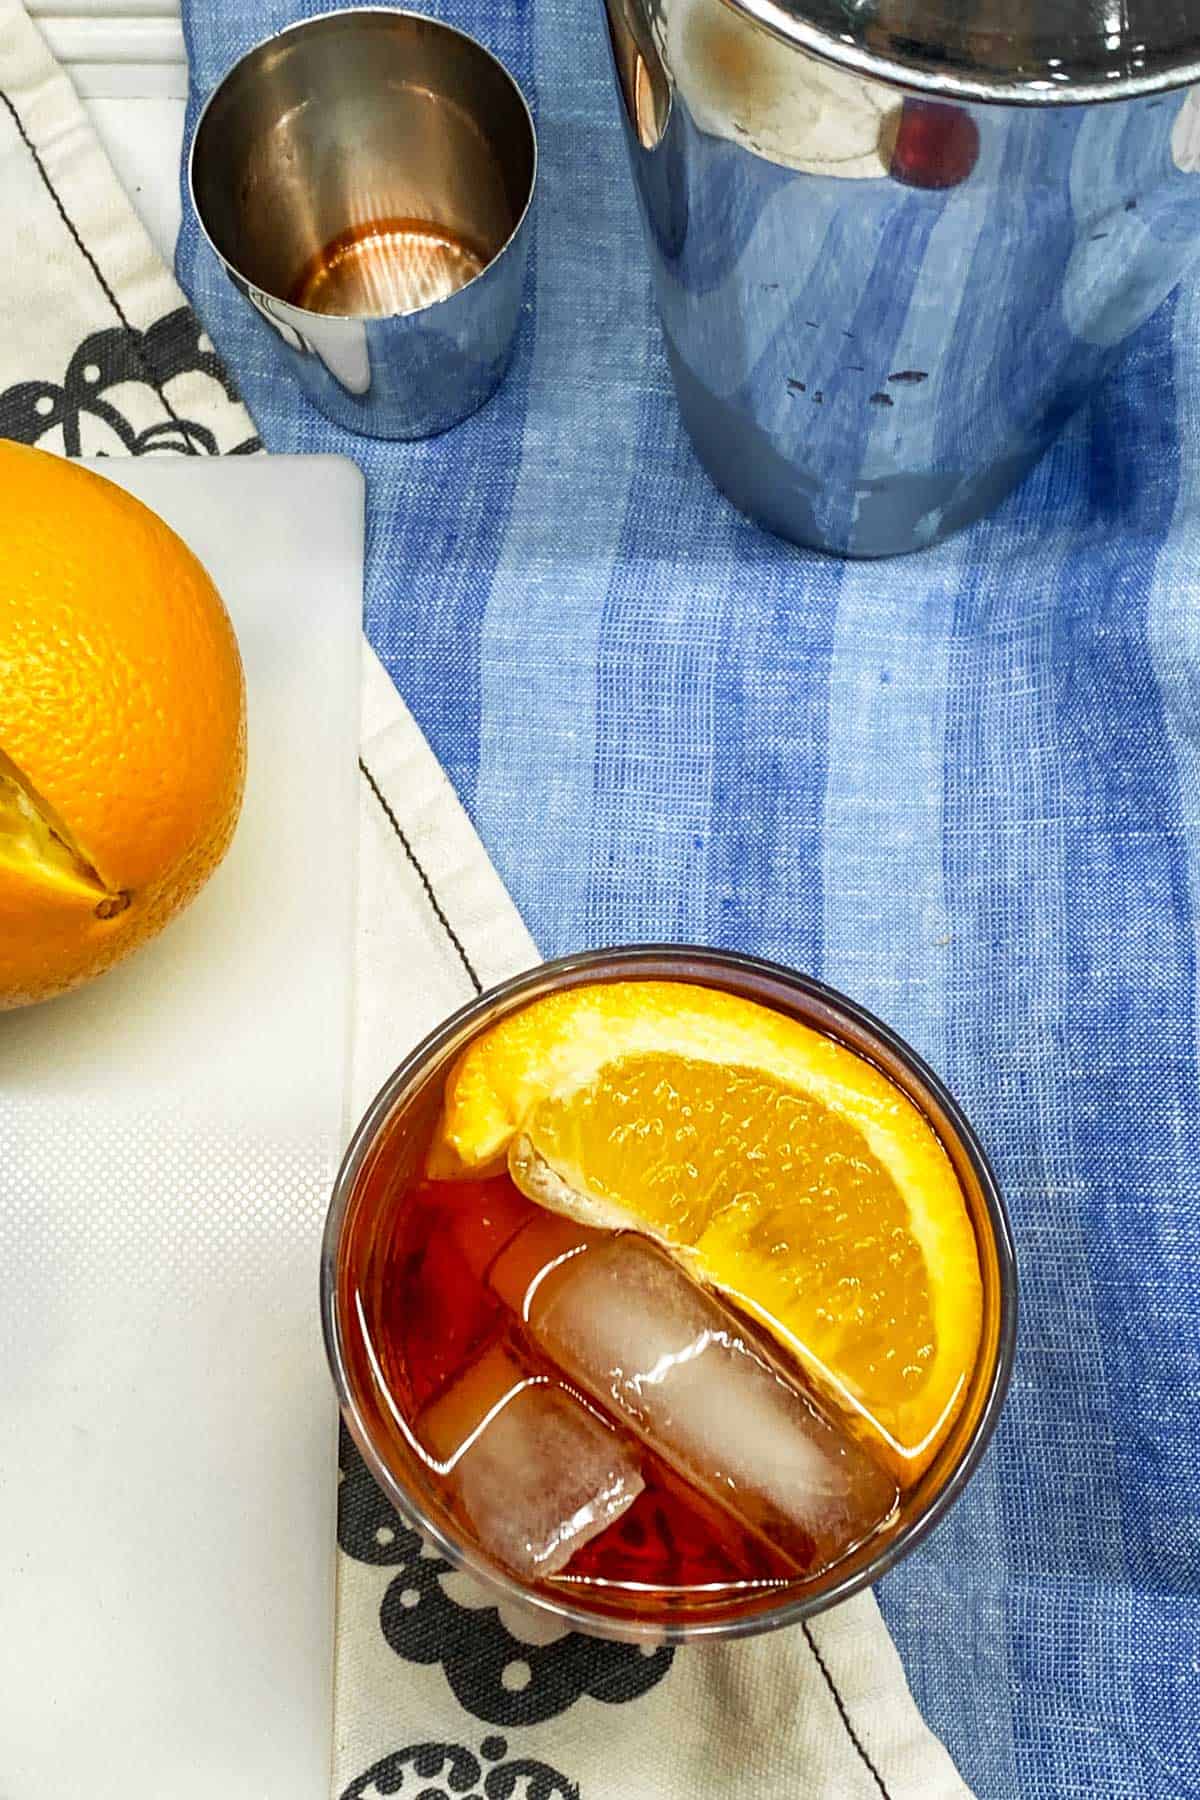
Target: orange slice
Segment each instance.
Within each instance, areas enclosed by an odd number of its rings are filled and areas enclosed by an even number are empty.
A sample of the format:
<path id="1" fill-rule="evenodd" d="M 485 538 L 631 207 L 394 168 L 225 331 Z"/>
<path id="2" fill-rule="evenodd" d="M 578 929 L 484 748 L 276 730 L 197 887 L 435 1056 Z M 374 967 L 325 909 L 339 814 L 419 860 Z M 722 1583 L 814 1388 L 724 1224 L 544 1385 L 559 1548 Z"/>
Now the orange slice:
<path id="1" fill-rule="evenodd" d="M 531 1199 L 589 1224 L 643 1230 L 765 1325 L 876 1446 L 903 1483 L 911 1482 L 932 1457 L 962 1400 L 979 1344 L 982 1306 L 978 1251 L 962 1191 L 945 1150 L 926 1118 L 883 1074 L 850 1049 L 788 1017 L 721 991 L 672 982 L 630 981 L 565 990 L 532 1004 L 475 1039 L 450 1072 L 428 1169 L 435 1178 L 494 1172 L 506 1166 Z"/>

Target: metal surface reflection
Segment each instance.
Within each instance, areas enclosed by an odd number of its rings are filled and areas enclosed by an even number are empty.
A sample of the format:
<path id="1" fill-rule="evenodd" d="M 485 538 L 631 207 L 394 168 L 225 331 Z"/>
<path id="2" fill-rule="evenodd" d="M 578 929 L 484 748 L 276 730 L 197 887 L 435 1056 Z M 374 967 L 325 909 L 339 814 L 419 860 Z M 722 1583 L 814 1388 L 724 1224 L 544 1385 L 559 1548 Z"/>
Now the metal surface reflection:
<path id="1" fill-rule="evenodd" d="M 953 102 L 830 64 L 763 30 L 720 0 L 607 0 L 609 32 L 663 330 L 682 414 L 700 459 L 719 487 L 747 514 L 797 542 L 853 556 L 880 556 L 924 547 L 988 511 L 1024 475 L 1139 326 L 1191 266 L 1200 237 L 1200 110 L 1188 92 L 1145 93 L 1099 105 Z M 657 130 L 647 133 L 636 70 L 646 69 Z"/>

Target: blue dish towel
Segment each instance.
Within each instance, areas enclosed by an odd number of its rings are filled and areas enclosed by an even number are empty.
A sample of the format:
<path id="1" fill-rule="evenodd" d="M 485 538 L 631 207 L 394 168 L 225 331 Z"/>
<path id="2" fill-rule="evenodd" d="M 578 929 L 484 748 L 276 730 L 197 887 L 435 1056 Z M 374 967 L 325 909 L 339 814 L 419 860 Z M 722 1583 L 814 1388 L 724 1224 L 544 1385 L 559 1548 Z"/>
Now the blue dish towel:
<path id="1" fill-rule="evenodd" d="M 707 484 L 682 436 L 656 326 L 598 17 L 587 0 L 443 0 L 436 10 L 483 37 L 534 97 L 543 152 L 534 262 L 516 365 L 498 398 L 460 430 L 425 444 L 387 446 L 339 434 L 302 402 L 186 218 L 177 267 L 273 450 L 337 450 L 357 457 L 369 479 L 368 633 L 471 813 L 543 953 L 638 939 L 696 940 L 756 952 L 815 973 L 872 1008 L 915 1044 L 955 1091 L 988 1147 L 1014 1217 L 1023 1277 L 1022 1337 L 1011 1398 L 996 1441 L 966 1495 L 934 1537 L 880 1584 L 879 1598 L 924 1713 L 980 1796 L 1142 1798 L 1200 1793 L 1200 1134 L 1197 961 L 1200 914 L 1200 293 L 1185 285 L 1132 340 L 1119 370 L 999 515 L 929 553 L 885 564 L 842 564 L 787 548 L 740 519 Z M 196 105 L 235 55 L 306 9 L 287 0 L 184 0 Z"/>

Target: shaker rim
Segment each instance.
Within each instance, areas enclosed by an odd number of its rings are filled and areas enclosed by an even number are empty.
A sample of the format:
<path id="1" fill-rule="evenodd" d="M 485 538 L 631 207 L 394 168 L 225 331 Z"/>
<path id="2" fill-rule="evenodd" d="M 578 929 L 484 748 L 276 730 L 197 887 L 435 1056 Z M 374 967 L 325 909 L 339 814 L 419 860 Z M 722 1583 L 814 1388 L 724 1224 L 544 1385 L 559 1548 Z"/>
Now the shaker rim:
<path id="1" fill-rule="evenodd" d="M 1089 0 L 1070 0 L 1065 10 L 1079 23 L 1077 31 L 1064 30 L 1054 42 L 1068 54 L 1053 56 L 1033 46 L 1022 55 L 999 15 L 996 30 L 985 35 L 1011 40 L 1011 61 L 989 66 L 971 56 L 971 36 L 984 37 L 978 17 L 956 44 L 938 40 L 936 30 L 945 23 L 930 16 L 923 39 L 914 15 L 935 11 L 928 5 L 908 5 L 893 29 L 885 15 L 901 10 L 895 3 L 873 7 L 869 27 L 847 30 L 851 10 L 838 0 L 720 0 L 733 10 L 767 30 L 775 38 L 845 72 L 935 100 L 1040 108 L 1106 103 L 1168 93 L 1200 82 L 1200 2 L 1179 0 L 1188 28 L 1174 41 L 1154 36 L 1160 0 L 1135 0 L 1138 23 L 1122 25 L 1115 16 L 1101 22 Z M 985 0 L 978 12 L 1003 14 L 1006 0 Z M 1119 27 L 1110 33 L 1099 29 L 1102 22 Z M 1120 16 L 1127 21 L 1130 9 L 1126 0 Z"/>

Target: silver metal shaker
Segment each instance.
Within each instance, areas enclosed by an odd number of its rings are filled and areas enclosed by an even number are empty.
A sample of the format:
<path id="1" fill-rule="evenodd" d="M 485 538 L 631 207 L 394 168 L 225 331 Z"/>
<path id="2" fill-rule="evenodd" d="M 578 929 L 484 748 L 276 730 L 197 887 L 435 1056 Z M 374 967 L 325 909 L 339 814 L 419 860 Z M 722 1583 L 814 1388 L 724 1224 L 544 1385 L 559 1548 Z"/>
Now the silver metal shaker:
<path id="1" fill-rule="evenodd" d="M 847 556 L 881 556 L 928 546 L 990 510 L 1015 486 L 1109 369 L 1124 343 L 1193 265 L 1200 237 L 1200 0 L 707 0 L 604 0 L 617 85 L 665 341 L 681 412 L 702 465 L 739 509 L 790 540 Z"/>

